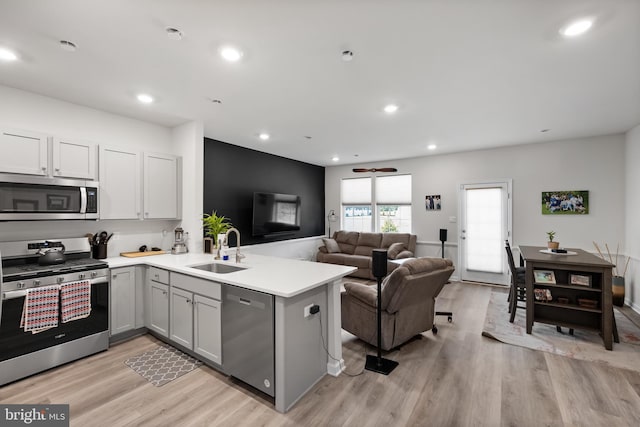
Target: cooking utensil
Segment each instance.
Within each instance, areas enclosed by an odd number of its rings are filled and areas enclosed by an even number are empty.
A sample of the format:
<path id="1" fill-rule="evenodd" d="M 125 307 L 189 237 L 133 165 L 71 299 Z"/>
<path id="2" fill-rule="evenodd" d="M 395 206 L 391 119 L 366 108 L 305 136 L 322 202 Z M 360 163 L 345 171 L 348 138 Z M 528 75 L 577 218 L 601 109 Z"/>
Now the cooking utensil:
<path id="1" fill-rule="evenodd" d="M 48 247 L 41 248 L 37 253 L 41 255 L 38 259 L 38 265 L 52 265 L 61 264 L 65 263 L 66 259 L 65 253 L 65 246 L 60 242 L 59 245 Z M 47 246 L 53 242 L 45 241 L 45 245 Z"/>
<path id="2" fill-rule="evenodd" d="M 99 236 L 99 240 L 98 243 L 101 244 L 106 244 L 106 240 L 108 236 L 108 234 L 106 231 L 102 231 Z"/>
<path id="3" fill-rule="evenodd" d="M 105 242 L 105 244 L 109 242 L 109 240 L 113 237 L 114 233 L 111 233 L 107 238 Z"/>

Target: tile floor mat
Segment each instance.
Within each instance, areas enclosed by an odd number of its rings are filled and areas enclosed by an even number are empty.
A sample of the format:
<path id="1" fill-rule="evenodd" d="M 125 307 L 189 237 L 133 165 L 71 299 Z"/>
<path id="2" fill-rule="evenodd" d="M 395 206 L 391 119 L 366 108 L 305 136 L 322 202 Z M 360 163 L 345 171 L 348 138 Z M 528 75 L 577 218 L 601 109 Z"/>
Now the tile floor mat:
<path id="1" fill-rule="evenodd" d="M 199 367 L 203 363 L 196 359 L 170 346 L 158 346 L 157 348 L 148 351 L 140 355 L 129 358 L 124 363 L 155 386 L 159 387 Z"/>

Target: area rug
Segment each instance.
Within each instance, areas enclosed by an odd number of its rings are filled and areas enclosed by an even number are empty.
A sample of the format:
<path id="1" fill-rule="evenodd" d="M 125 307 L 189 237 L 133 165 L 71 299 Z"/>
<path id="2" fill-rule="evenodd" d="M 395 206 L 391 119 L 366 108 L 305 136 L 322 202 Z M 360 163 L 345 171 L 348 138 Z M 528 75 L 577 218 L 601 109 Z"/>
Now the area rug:
<path id="1" fill-rule="evenodd" d="M 623 314 L 614 308 L 616 322 L 621 343 L 613 343 L 613 351 L 605 350 L 601 336 L 596 332 L 575 329 L 573 336 L 568 334 L 568 328 L 562 328 L 563 333 L 558 333 L 555 326 L 535 322 L 531 334 L 526 334 L 526 314 L 524 309 L 517 309 L 514 323 L 509 322 L 507 294 L 493 291 L 491 295 L 483 328 L 482 335 L 509 344 L 547 352 L 576 359 L 602 363 L 618 368 L 629 369 L 640 372 L 640 329 Z"/>
<path id="2" fill-rule="evenodd" d="M 199 367 L 202 363 L 194 358 L 170 346 L 158 346 L 157 348 L 148 351 L 140 355 L 129 358 L 124 363 L 155 386 L 159 387 Z"/>

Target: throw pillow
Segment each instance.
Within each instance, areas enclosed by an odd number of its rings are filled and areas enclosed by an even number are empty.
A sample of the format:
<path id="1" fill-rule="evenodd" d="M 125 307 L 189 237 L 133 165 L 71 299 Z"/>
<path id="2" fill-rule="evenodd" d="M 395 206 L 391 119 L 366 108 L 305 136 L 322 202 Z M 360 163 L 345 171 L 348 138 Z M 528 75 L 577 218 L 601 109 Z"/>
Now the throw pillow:
<path id="1" fill-rule="evenodd" d="M 414 255 L 411 251 L 405 250 L 404 250 L 397 255 L 396 259 L 412 258 Z"/>
<path id="2" fill-rule="evenodd" d="M 328 253 L 337 253 L 341 252 L 340 248 L 338 244 L 334 239 L 328 238 L 322 238 L 323 241 Z"/>
<path id="3" fill-rule="evenodd" d="M 388 252 L 388 259 L 396 259 L 399 253 L 401 253 L 405 248 L 405 247 L 404 243 L 398 242 L 397 242 L 390 245 L 387 252 Z"/>

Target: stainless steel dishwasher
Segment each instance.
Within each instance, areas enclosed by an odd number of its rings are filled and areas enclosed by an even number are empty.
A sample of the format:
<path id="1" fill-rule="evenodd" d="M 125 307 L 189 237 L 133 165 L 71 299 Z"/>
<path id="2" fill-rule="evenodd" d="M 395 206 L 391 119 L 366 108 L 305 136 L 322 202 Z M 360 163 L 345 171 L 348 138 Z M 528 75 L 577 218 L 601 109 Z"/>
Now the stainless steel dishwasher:
<path id="1" fill-rule="evenodd" d="M 222 289 L 222 337 L 223 367 L 225 372 L 271 396 L 275 396 L 274 374 L 275 370 L 274 338 L 274 296 L 230 285 L 224 285 Z"/>

